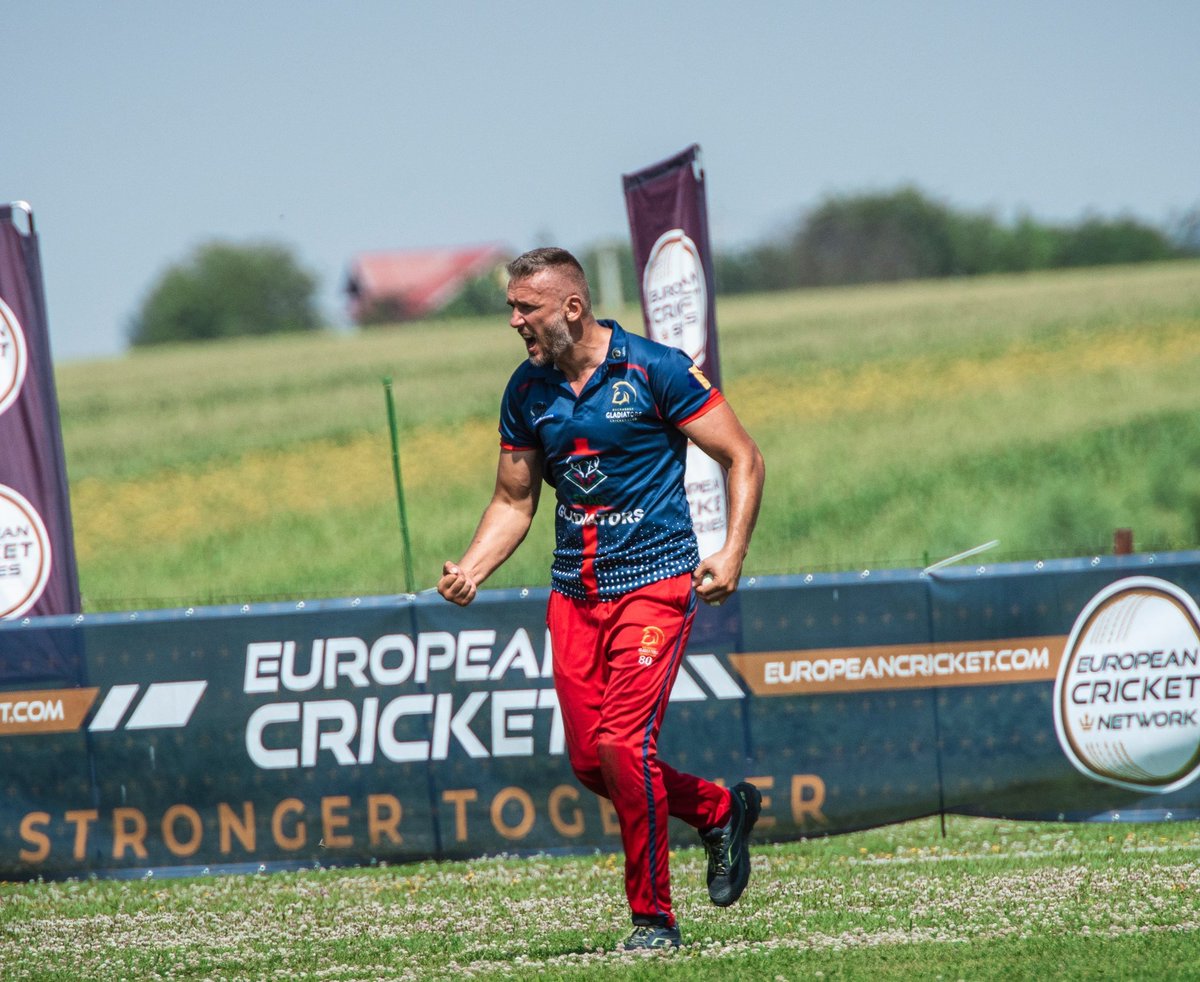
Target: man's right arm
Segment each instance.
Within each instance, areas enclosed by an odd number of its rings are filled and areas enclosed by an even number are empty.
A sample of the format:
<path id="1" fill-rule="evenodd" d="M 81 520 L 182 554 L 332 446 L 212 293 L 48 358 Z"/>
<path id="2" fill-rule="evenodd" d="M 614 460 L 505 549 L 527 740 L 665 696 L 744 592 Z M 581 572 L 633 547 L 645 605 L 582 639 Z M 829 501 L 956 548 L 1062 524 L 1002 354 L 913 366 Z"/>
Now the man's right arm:
<path id="1" fill-rule="evenodd" d="M 478 588 L 515 550 L 526 536 L 537 508 L 541 482 L 541 452 L 537 450 L 502 450 L 498 462 L 496 484 L 492 499 L 485 510 L 468 549 L 457 563 L 446 561 L 437 588 L 440 594 L 450 601 L 465 607 L 475 598 Z"/>

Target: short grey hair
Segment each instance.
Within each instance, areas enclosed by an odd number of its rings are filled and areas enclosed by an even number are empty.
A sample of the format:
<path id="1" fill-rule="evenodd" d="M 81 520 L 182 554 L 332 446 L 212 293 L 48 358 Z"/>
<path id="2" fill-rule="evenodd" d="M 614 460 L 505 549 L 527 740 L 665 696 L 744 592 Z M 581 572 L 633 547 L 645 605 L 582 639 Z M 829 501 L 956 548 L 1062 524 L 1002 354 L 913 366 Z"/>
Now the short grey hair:
<path id="1" fill-rule="evenodd" d="M 563 273 L 572 281 L 575 290 L 583 301 L 585 313 L 591 314 L 591 298 L 586 274 L 582 266 L 575 256 L 568 251 L 558 247 L 541 247 L 526 252 L 507 264 L 505 268 L 510 280 L 526 279 L 544 271 L 551 270 Z"/>

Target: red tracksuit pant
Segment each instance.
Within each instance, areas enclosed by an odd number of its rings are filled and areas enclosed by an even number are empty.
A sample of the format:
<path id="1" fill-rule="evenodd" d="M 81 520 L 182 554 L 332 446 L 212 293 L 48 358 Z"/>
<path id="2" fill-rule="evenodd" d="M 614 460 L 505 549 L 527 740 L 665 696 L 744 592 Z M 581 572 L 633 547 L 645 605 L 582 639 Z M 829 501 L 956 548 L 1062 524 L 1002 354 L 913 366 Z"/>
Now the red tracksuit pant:
<path id="1" fill-rule="evenodd" d="M 657 739 L 670 692 L 680 666 L 696 607 L 690 573 L 652 583 L 612 601 L 574 600 L 552 591 L 547 616 L 553 646 L 554 680 L 563 719 L 570 763 L 581 784 L 613 802 L 619 821 L 625 857 L 626 890 L 633 917 L 675 921 L 671 905 L 668 847 L 668 815 L 702 830 L 726 822 L 730 808 L 728 791 L 712 782 L 677 771 L 657 758 Z"/>

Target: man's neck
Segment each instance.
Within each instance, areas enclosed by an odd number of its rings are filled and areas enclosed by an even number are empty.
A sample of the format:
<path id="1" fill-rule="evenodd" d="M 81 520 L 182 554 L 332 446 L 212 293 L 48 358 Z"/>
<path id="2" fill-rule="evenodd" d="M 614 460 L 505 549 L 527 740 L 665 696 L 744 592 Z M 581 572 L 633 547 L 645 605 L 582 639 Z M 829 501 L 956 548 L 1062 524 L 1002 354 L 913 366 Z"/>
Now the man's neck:
<path id="1" fill-rule="evenodd" d="M 566 377 L 568 381 L 577 392 L 581 390 L 596 369 L 606 360 L 612 331 L 610 327 L 599 324 L 594 318 L 588 318 L 581 326 L 579 336 L 570 347 L 556 362 L 556 366 Z"/>

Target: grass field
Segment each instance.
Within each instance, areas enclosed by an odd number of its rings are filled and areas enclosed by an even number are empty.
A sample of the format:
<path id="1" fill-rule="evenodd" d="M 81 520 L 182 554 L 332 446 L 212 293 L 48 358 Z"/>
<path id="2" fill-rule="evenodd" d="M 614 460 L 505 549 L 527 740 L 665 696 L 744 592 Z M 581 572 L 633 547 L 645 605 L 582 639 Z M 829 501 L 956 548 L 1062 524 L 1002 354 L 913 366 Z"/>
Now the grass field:
<path id="1" fill-rule="evenodd" d="M 461 863 L 168 880 L 0 884 L 0 979 L 528 979 L 1200 979 L 1200 823 L 1064 826 L 949 817 L 944 839 L 935 818 L 839 837 L 756 847 L 751 889 L 732 910 L 708 905 L 700 850 L 680 850 L 672 860 L 685 948 L 665 955 L 629 956 L 611 950 L 628 931 L 619 856 L 499 857 Z M 998 537 L 996 558 L 1108 551 L 1114 527 L 1133 526 L 1140 548 L 1195 548 L 1200 531 L 1200 262 L 822 291 L 728 301 L 720 305 L 724 389 L 767 455 L 769 488 L 747 573 L 916 564 Z M 336 337 L 281 338 L 134 353 L 117 361 L 61 365 L 58 380 L 87 610 L 277 597 L 348 596 L 403 590 L 381 376 L 395 377 L 419 589 L 431 585 L 443 559 L 459 555 L 490 490 L 496 451 L 495 404 L 521 349 L 501 321 L 463 321 Z M 493 585 L 545 584 L 551 511 L 544 507 L 531 538 Z"/>
<path id="2" fill-rule="evenodd" d="M 506 858 L 349 871 L 313 869 L 295 873 L 122 883 L 94 881 L 0 886 L 0 977 L 7 979 L 447 979 L 468 978 L 776 980 L 823 979 L 1200 979 L 1200 824 L 1068 826 L 950 818 L 942 839 L 936 818 L 833 838 L 755 848 L 750 889 L 735 907 L 720 911 L 706 901 L 702 852 L 688 848 L 673 855 L 674 891 L 685 944 L 674 953 L 630 955 L 611 950 L 628 931 L 618 856 Z"/>
<path id="3" fill-rule="evenodd" d="M 1133 527 L 1139 549 L 1189 548 L 1200 537 L 1200 261 L 1134 267 L 812 291 L 723 301 L 719 308 L 724 388 L 767 456 L 768 491 L 747 571 L 760 574 L 922 563 L 997 537 L 1003 545 L 988 558 L 1049 558 L 1110 550 L 1115 527 Z M 291 337 L 140 351 L 116 360 L 63 365 L 59 385 L 86 610 L 273 598 L 388 594 L 405 588 L 381 377 L 394 376 L 418 590 L 432 585 L 444 558 L 459 556 L 490 493 L 496 454 L 496 412 L 500 390 L 522 353 L 502 318 L 418 325 L 347 336 Z M 547 583 L 551 509 L 543 508 L 528 542 L 492 582 L 502 587 Z M 619 319 L 640 330 L 637 311 L 625 310 Z"/>

